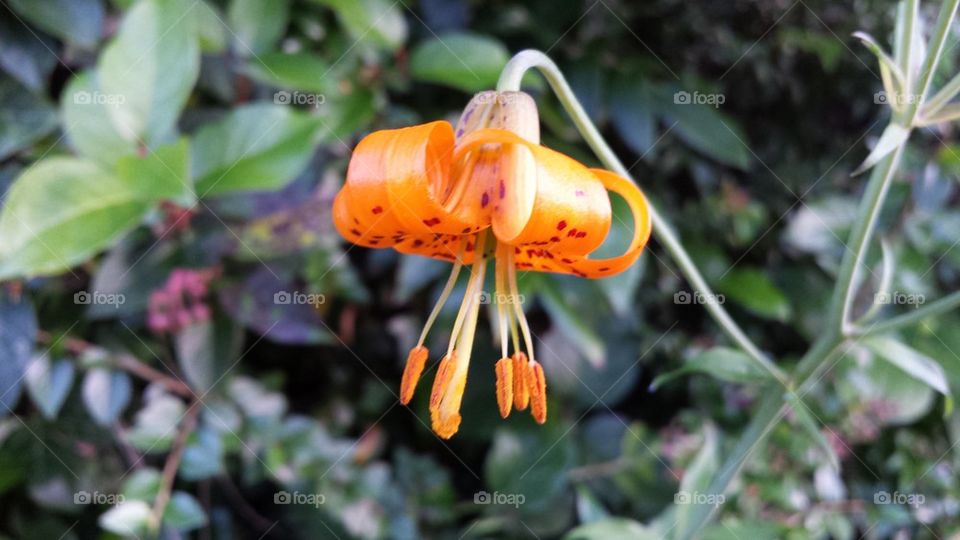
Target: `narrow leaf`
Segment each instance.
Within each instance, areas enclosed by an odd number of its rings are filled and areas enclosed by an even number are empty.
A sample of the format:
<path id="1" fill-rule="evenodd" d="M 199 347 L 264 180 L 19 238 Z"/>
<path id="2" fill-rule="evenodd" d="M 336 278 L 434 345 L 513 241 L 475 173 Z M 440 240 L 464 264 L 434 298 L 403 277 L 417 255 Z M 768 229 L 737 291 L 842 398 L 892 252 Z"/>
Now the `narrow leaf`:
<path id="1" fill-rule="evenodd" d="M 945 396 L 949 396 L 949 389 L 946 375 L 943 369 L 936 361 L 895 339 L 887 336 L 877 336 L 864 341 L 865 345 L 878 356 L 901 370 L 911 377 L 926 384 Z"/>
<path id="2" fill-rule="evenodd" d="M 865 160 L 852 174 L 852 176 L 858 175 L 873 167 L 883 158 L 905 142 L 909 136 L 910 130 L 905 127 L 895 123 L 891 123 L 885 129 L 876 145 Z"/>

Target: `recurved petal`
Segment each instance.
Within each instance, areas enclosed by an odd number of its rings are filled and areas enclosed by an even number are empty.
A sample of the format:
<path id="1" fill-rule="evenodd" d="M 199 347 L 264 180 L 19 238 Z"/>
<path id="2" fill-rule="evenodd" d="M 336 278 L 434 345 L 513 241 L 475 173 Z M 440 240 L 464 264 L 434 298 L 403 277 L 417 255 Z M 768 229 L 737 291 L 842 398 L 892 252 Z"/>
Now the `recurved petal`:
<path id="1" fill-rule="evenodd" d="M 442 203 L 451 190 L 450 171 L 454 148 L 453 128 L 446 122 L 434 122 L 400 129 L 377 131 L 362 139 L 353 152 L 348 168 L 346 182 L 334 200 L 334 221 L 339 233 L 352 242 L 371 247 L 383 247 L 412 236 L 440 234 L 464 234 L 465 229 L 476 233 L 477 224 L 468 222 L 444 209 Z"/>

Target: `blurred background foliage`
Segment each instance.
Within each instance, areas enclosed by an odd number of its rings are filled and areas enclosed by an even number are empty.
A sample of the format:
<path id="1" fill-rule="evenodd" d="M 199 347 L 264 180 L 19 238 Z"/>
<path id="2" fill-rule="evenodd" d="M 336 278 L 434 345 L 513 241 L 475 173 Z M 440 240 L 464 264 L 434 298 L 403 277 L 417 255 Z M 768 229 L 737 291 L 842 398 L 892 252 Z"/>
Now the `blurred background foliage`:
<path id="1" fill-rule="evenodd" d="M 738 352 L 730 350 L 671 262 L 655 242 L 634 269 L 600 282 L 530 274 L 519 279 L 550 386 L 550 419 L 540 428 L 525 414 L 501 422 L 495 408 L 490 327 L 482 323 L 459 435 L 445 443 L 431 434 L 423 395 L 408 408 L 396 405 L 401 364 L 443 282 L 444 263 L 345 246 L 328 217 L 353 144 L 368 131 L 457 116 L 473 92 L 491 88 L 511 52 L 538 47 L 557 61 L 590 113 L 649 195 L 670 217 L 705 274 L 759 346 L 789 365 L 818 332 L 864 178 L 849 176 L 885 123 L 876 61 L 849 36 L 855 29 L 890 36 L 893 2 L 689 1 L 241 0 L 2 0 L 0 6 L 0 194 L 0 404 L 0 536 L 27 539 L 149 536 L 159 507 L 164 538 L 662 538 L 683 525 L 688 506 L 672 504 L 677 494 L 702 489 L 750 415 L 759 390 Z M 903 333 L 904 352 L 882 341 L 852 348 L 809 392 L 754 453 L 705 538 L 945 538 L 960 529 L 957 475 L 960 419 L 946 393 L 960 378 L 960 319 L 952 313 Z M 933 300 L 958 287 L 957 134 L 948 126 L 926 131 L 912 145 L 879 226 L 897 261 L 892 290 Z M 543 82 L 531 75 L 525 85 L 540 103 L 545 143 L 592 165 L 596 162 Z M 897 356 L 940 365 L 921 382 L 884 359 Z M 923 493 L 921 505 L 874 504 L 878 493 Z M 720 106 L 675 103 L 680 92 L 723 95 Z M 877 248 L 860 302 L 865 310 L 882 265 Z M 951 35 L 938 83 L 957 71 L 955 37 Z M 324 504 L 283 504 L 282 493 L 322 494 Z M 483 492 L 523 496 L 523 504 L 480 504 Z M 284 292 L 324 300 L 315 306 L 277 301 Z M 654 380 L 685 365 L 685 376 Z M 630 229 L 619 223 L 612 244 Z"/>

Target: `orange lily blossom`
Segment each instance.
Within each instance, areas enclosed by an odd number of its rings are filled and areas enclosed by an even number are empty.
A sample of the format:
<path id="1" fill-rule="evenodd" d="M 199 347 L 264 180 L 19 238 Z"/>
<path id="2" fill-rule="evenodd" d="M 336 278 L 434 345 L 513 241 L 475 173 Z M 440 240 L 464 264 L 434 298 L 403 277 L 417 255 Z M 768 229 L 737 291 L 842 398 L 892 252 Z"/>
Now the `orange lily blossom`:
<path id="1" fill-rule="evenodd" d="M 651 227 L 646 198 L 633 183 L 606 170 L 588 168 L 569 157 L 539 145 L 539 120 L 533 98 L 522 92 L 489 92 L 478 93 L 464 110 L 456 130 L 445 120 L 398 129 L 377 131 L 361 140 L 352 154 L 344 186 L 336 196 L 333 208 L 334 222 L 341 235 L 354 244 L 374 248 L 391 247 L 402 253 L 421 255 L 454 263 L 452 272 L 414 348 L 409 353 L 401 381 L 400 402 L 408 405 L 428 359 L 425 338 L 452 290 L 463 265 L 472 267 L 463 301 L 455 321 L 447 350 L 439 364 L 429 401 L 433 430 L 442 438 L 450 438 L 461 423 L 460 410 L 483 291 L 487 261 L 495 260 L 495 305 L 502 356 L 495 364 L 497 402 L 501 416 L 529 407 L 536 422 L 543 424 L 547 417 L 546 385 L 543 369 L 535 359 L 530 330 L 519 301 L 516 270 L 571 274 L 586 278 L 601 278 L 619 273 L 636 261 L 650 236 Z M 632 210 L 634 237 L 624 253 L 614 258 L 592 259 L 588 256 L 602 244 L 610 229 L 612 214 L 608 190 L 621 196 Z"/>

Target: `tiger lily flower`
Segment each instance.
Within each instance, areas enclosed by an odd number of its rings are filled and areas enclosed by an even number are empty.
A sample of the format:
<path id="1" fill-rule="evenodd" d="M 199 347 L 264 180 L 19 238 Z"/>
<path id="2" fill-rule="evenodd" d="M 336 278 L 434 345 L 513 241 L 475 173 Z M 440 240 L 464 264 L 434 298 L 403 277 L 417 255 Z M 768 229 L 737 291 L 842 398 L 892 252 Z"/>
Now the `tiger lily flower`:
<path id="1" fill-rule="evenodd" d="M 633 183 L 609 171 L 588 168 L 573 159 L 539 144 L 539 118 L 533 99 L 523 92 L 487 92 L 478 93 L 465 109 L 455 130 L 449 122 L 439 121 L 398 129 L 377 131 L 360 140 L 351 157 L 345 183 L 333 202 L 334 224 L 345 239 L 357 245 L 373 248 L 392 248 L 402 253 L 425 256 L 453 263 L 452 272 L 414 348 L 409 353 L 401 381 L 400 402 L 408 405 L 429 357 L 424 341 L 465 265 L 471 268 L 464 299 L 455 321 L 447 349 L 438 366 L 429 401 L 433 430 L 444 439 L 457 432 L 461 421 L 460 410 L 484 287 L 487 263 L 493 258 L 495 269 L 494 295 L 501 357 L 495 364 L 497 402 L 501 416 L 530 407 L 534 419 L 542 425 L 547 417 L 546 385 L 543 369 L 536 360 L 530 329 L 518 300 L 517 271 L 551 272 L 596 279 L 617 274 L 636 261 L 650 236 L 651 227 L 646 198 Z M 625 252 L 615 258 L 593 259 L 588 256 L 602 244 L 610 229 L 612 216 L 608 191 L 620 195 L 631 208 L 634 227 L 633 237 Z"/>

